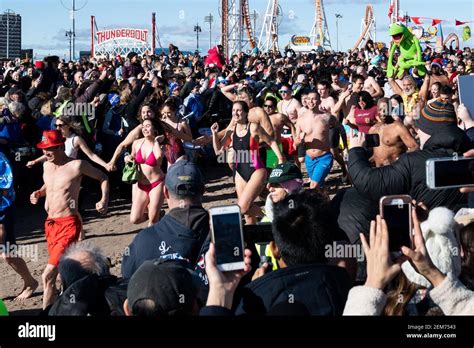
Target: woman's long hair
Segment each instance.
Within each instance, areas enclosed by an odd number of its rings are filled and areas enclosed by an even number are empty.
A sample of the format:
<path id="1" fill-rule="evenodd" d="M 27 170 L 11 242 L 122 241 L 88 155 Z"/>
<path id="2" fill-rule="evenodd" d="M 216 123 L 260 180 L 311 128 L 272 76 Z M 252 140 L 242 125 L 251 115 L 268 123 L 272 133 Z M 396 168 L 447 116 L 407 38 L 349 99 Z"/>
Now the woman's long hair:
<path id="1" fill-rule="evenodd" d="M 77 121 L 74 117 L 70 116 L 62 115 L 59 118 L 60 122 L 61 121 L 69 127 L 70 127 L 71 132 L 78 136 L 82 136 L 82 126 L 81 122 Z"/>
<path id="2" fill-rule="evenodd" d="M 400 316 L 405 314 L 407 305 L 416 293 L 416 291 L 421 287 L 416 284 L 410 282 L 402 272 L 395 278 L 395 286 L 392 290 L 387 293 L 387 301 L 384 310 L 384 315 L 389 316 Z"/>
<path id="3" fill-rule="evenodd" d="M 358 93 L 358 98 L 363 100 L 366 105 L 365 104 L 365 109 L 367 110 L 373 107 L 375 104 L 373 97 L 366 91 L 362 91 Z"/>

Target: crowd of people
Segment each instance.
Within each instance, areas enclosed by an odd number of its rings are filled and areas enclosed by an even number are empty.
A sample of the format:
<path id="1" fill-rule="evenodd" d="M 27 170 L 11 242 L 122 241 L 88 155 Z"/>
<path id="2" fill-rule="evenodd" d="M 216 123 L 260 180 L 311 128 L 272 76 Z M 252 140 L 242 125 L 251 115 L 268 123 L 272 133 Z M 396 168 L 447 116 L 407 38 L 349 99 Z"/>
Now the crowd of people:
<path id="1" fill-rule="evenodd" d="M 454 216 L 462 208 L 474 208 L 468 192 L 473 188 L 431 190 L 426 183 L 426 159 L 457 155 L 474 157 L 474 128 L 471 111 L 459 102 L 458 76 L 473 74 L 474 49 L 424 49 L 422 56 L 427 73 L 421 77 L 414 68 L 398 76 L 387 74 L 390 51 L 368 41 L 365 47 L 347 52 L 314 51 L 297 54 L 293 51 L 239 53 L 225 59 L 222 46 L 213 47 L 207 56 L 184 54 L 171 44 L 168 54 L 93 58 L 67 62 L 52 55 L 41 61 L 17 60 L 4 62 L 0 69 L 0 166 L 2 197 L 0 209 L 0 245 L 15 245 L 14 223 L 16 206 L 44 202 L 47 216 L 44 227 L 49 257 L 42 276 L 44 315 L 124 315 L 147 316 L 195 315 L 427 315 L 474 314 L 474 221 L 461 225 Z M 203 169 L 212 170 L 221 165 L 232 172 L 237 201 L 246 227 L 271 224 L 271 242 L 246 244 L 243 270 L 223 272 L 217 267 L 216 248 L 210 237 L 209 213 L 202 205 L 206 181 Z M 81 202 L 92 192 L 98 192 L 97 213 L 106 215 L 111 191 L 132 202 L 129 218 L 132 224 L 149 223 L 124 251 L 120 278 L 110 274 L 108 258 L 87 239 L 82 226 Z M 414 200 L 413 221 L 414 243 L 400 249 L 402 256 L 394 260 L 388 249 L 389 231 L 378 210 L 381 196 L 407 194 Z M 17 301 L 31 297 L 39 285 L 22 258 L 3 248 L 2 257 L 25 282 Z M 327 254 L 328 247 L 356 246 L 364 250 L 365 262 L 348 255 Z M 340 174 L 340 187 L 330 193 L 325 182 L 329 172 Z M 373 148 L 366 147 L 366 138 L 376 133 L 381 143 Z M 59 275 L 61 290 L 55 287 Z"/>

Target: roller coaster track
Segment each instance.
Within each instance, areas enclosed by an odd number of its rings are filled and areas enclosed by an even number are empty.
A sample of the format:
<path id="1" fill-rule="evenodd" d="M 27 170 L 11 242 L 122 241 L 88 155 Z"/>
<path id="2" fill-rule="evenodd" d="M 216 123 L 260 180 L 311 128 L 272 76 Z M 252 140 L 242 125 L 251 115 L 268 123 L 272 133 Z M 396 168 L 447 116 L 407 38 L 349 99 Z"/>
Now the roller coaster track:
<path id="1" fill-rule="evenodd" d="M 241 0 L 240 2 L 242 18 L 243 19 L 243 23 L 246 29 L 249 42 L 252 49 L 256 47 L 256 43 L 255 41 L 252 27 L 250 17 L 249 5 L 248 0 Z"/>
<path id="2" fill-rule="evenodd" d="M 455 33 L 450 33 L 444 41 L 444 43 L 443 41 L 444 46 L 448 46 L 451 42 L 455 42 L 456 48 L 457 49 L 459 49 L 460 45 L 459 38 Z"/>
<path id="3" fill-rule="evenodd" d="M 228 30 L 228 12 L 229 14 L 228 1 L 226 0 L 221 0 L 221 7 L 222 15 L 221 17 L 222 21 L 221 25 L 222 31 L 221 29 L 222 34 L 221 41 L 224 51 L 224 53 L 226 57 L 228 56 L 229 46 L 228 41 L 229 43 Z"/>
<path id="4" fill-rule="evenodd" d="M 353 50 L 359 47 L 365 39 L 366 40 L 370 35 L 370 29 L 371 31 L 373 24 L 374 26 L 374 16 L 373 9 L 372 5 L 367 5 L 365 13 L 364 24 L 365 26 L 359 38 L 353 48 Z"/>

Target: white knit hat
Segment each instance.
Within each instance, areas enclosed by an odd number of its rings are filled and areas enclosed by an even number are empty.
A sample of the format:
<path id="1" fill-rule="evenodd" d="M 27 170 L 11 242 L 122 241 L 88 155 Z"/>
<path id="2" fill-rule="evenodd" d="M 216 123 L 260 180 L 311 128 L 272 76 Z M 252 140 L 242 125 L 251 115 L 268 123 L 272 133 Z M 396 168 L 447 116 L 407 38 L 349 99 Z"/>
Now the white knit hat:
<path id="1" fill-rule="evenodd" d="M 444 274 L 451 274 L 457 277 L 461 271 L 460 247 L 456 237 L 456 231 L 457 225 L 454 219 L 454 213 L 450 210 L 444 207 L 438 207 L 430 211 L 428 219 L 421 224 L 421 228 L 427 251 L 434 265 Z M 401 268 L 408 280 L 412 282 L 427 288 L 431 287 L 430 282 L 423 276 L 415 271 L 409 261 L 405 261 Z"/>

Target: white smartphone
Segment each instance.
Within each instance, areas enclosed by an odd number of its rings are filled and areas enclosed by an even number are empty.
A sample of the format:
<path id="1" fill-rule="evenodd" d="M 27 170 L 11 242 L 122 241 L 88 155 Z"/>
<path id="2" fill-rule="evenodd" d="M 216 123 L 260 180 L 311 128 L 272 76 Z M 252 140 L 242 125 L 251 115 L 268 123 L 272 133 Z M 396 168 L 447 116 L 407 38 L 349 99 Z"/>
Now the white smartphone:
<path id="1" fill-rule="evenodd" d="M 229 206 L 222 206 L 209 209 L 211 226 L 211 238 L 215 246 L 217 266 L 219 270 L 224 271 L 244 270 L 244 247 L 242 219 L 239 205 L 231 205 Z"/>
<path id="2" fill-rule="evenodd" d="M 431 189 L 438 189 L 457 188 L 467 186 L 474 186 L 474 158 L 454 157 L 446 157 L 442 158 L 437 158 L 426 160 L 426 180 L 427 186 Z"/>
<path id="3" fill-rule="evenodd" d="M 399 253 L 401 246 L 412 247 L 412 221 L 411 216 L 412 212 L 412 198 L 408 195 L 395 195 L 391 196 L 385 196 L 380 199 L 380 215 L 386 222 L 389 235 L 389 250 L 393 253 Z"/>

